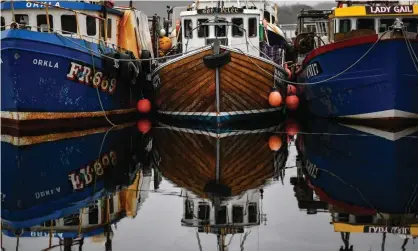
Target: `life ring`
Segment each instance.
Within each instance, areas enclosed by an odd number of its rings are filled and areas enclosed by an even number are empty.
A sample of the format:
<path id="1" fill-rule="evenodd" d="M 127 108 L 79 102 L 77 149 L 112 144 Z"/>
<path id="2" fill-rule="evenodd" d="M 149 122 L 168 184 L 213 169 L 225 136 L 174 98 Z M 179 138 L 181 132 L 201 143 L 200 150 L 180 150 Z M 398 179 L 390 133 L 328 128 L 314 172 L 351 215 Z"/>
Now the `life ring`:
<path id="1" fill-rule="evenodd" d="M 225 51 L 221 53 L 214 55 L 207 55 L 203 57 L 203 61 L 206 67 L 210 68 L 211 69 L 215 69 L 223 66 L 231 62 L 231 55 L 230 51 Z"/>

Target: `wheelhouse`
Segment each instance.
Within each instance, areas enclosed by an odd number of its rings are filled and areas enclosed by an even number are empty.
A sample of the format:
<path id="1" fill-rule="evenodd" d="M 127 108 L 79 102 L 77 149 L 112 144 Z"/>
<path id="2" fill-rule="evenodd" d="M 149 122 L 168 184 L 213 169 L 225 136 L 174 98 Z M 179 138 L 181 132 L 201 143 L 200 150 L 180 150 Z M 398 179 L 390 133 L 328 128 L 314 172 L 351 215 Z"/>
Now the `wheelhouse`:
<path id="1" fill-rule="evenodd" d="M 88 3 L 83 3 L 72 1 L 57 1 L 45 3 L 41 3 L 36 1 L 4 1 L 1 5 L 2 16 L 1 17 L 1 31 L 13 28 L 24 29 L 30 31 L 44 33 L 56 33 L 68 37 L 81 38 L 90 42 L 97 43 L 104 41 L 107 46 L 111 47 L 118 44 L 118 34 L 117 29 L 124 12 L 114 9 L 105 7 L 106 15 L 104 15 L 102 6 L 97 4 L 97 1 L 91 1 Z"/>

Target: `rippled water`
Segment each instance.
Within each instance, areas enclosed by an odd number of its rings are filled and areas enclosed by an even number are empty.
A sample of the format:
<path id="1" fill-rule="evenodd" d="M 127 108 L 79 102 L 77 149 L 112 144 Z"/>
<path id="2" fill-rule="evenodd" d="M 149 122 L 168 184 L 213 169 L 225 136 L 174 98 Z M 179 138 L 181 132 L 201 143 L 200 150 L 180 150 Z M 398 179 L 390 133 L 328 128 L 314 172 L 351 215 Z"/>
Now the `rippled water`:
<path id="1" fill-rule="evenodd" d="M 139 133 L 135 124 L 110 129 L 106 128 L 60 134 L 46 137 L 20 137 L 2 136 L 2 245 L 5 250 L 44 250 L 51 246 L 52 250 L 96 250 L 308 250 L 316 251 L 335 250 L 389 250 L 418 250 L 418 203 L 416 199 L 418 190 L 418 127 L 405 128 L 395 131 L 332 123 L 319 120 L 302 124 L 291 119 L 277 124 L 257 125 L 250 128 L 215 130 L 204 128 L 188 128 L 155 123 L 151 131 L 146 134 Z M 363 233 L 368 230 L 388 233 Z M 209 221 L 198 220 L 209 216 Z"/>

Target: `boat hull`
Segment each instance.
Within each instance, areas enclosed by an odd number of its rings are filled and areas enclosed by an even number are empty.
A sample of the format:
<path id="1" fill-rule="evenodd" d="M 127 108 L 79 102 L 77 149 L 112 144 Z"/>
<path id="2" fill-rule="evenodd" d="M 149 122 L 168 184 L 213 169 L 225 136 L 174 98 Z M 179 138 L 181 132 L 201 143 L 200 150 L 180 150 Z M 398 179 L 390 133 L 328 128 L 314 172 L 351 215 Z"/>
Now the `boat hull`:
<path id="1" fill-rule="evenodd" d="M 205 64 L 203 58 L 213 53 L 209 47 L 196 52 L 189 53 L 184 56 L 172 60 L 156 69 L 153 74 L 153 83 L 157 90 L 156 94 L 158 107 L 157 112 L 161 117 L 175 119 L 214 123 L 226 123 L 270 115 L 282 114 L 282 107 L 271 107 L 268 101 L 269 95 L 273 88 L 281 88 L 282 83 L 274 79 L 275 74 L 279 74 L 278 78 L 284 78 L 286 73 L 282 68 L 277 67 L 262 58 L 250 57 L 238 52 L 230 51 L 231 61 L 219 68 L 219 79 L 217 85 L 216 69 L 208 68 Z M 217 92 L 219 92 L 219 100 L 217 103 Z"/>
<path id="2" fill-rule="evenodd" d="M 314 84 L 330 78 L 342 72 L 364 55 L 377 39 L 377 35 L 355 38 L 323 46 L 310 53 L 304 61 L 304 68 L 298 76 L 298 82 L 307 83 L 303 88 L 310 112 L 319 117 L 365 120 L 372 119 L 381 119 L 385 120 L 392 119 L 418 119 L 418 100 L 416 96 L 418 92 L 418 71 L 415 69 L 404 39 L 388 39 L 379 41 L 370 52 L 352 68 L 339 76 L 326 82 Z M 411 40 L 415 53 L 418 54 L 418 40 Z"/>
<path id="3" fill-rule="evenodd" d="M 414 195 L 414 191 L 418 177 L 418 172 L 414 165 L 418 159 L 414 151 L 417 141 L 414 137 L 418 136 L 418 128 L 416 127 L 397 133 L 387 132 L 365 127 L 358 130 L 351 126 L 327 122 L 327 121 L 316 120 L 311 122 L 312 134 L 304 134 L 305 164 L 305 170 L 310 182 L 318 193 L 337 206 L 348 205 L 347 209 L 363 209 L 362 213 L 368 212 L 372 214 L 376 212 L 395 214 L 405 214 L 405 208 L 409 208 L 411 213 L 416 213 L 418 209 L 416 203 L 411 203 L 410 198 Z M 387 136 L 392 133 L 392 137 Z"/>
<path id="4" fill-rule="evenodd" d="M 53 34 L 33 32 L 24 30 L 6 30 L 1 33 L 1 47 L 2 61 L 1 80 L 2 84 L 1 101 L 1 113 L 2 125 L 8 128 L 26 130 L 35 130 L 45 127 L 66 127 L 77 128 L 81 126 L 96 126 L 108 124 L 104 116 L 104 110 L 109 117 L 125 116 L 135 114 L 135 101 L 139 99 L 139 92 L 134 90 L 130 83 L 123 82 L 117 77 L 112 77 L 103 71 L 103 59 L 94 55 L 85 48 L 90 47 L 92 51 L 99 52 L 101 48 L 95 44 L 72 38 L 66 38 Z M 111 50 L 107 47 L 103 53 Z M 83 120 L 90 120 L 84 124 Z"/>

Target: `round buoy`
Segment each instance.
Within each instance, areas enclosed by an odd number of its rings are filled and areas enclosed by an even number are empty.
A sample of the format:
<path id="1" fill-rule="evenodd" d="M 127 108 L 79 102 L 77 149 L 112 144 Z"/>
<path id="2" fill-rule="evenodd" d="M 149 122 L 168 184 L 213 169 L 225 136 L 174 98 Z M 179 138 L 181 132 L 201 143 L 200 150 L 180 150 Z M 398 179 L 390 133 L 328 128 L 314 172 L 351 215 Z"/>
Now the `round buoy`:
<path id="1" fill-rule="evenodd" d="M 162 51 L 166 52 L 172 48 L 172 42 L 170 38 L 166 37 L 161 37 L 159 40 L 159 47 Z"/>
<path id="2" fill-rule="evenodd" d="M 293 111 L 297 109 L 299 104 L 299 98 L 297 96 L 293 95 L 291 96 L 287 96 L 286 99 L 286 105 L 288 109 Z"/>
<path id="3" fill-rule="evenodd" d="M 141 113 L 147 113 L 151 111 L 151 102 L 147 99 L 142 99 L 138 101 L 137 106 L 137 110 Z"/>
<path id="4" fill-rule="evenodd" d="M 299 133 L 300 129 L 300 127 L 298 123 L 294 120 L 293 119 L 289 119 L 285 121 L 285 129 L 286 133 L 290 136 L 293 136 Z"/>
<path id="5" fill-rule="evenodd" d="M 282 140 L 279 136 L 275 135 L 271 135 L 273 136 L 270 136 L 268 144 L 269 144 L 269 148 L 273 151 L 277 151 L 280 150 L 280 149 L 282 145 Z"/>
<path id="6" fill-rule="evenodd" d="M 151 122 L 147 119 L 143 119 L 139 121 L 138 120 L 137 125 L 138 131 L 144 134 L 148 133 L 152 126 Z"/>
<path id="7" fill-rule="evenodd" d="M 280 106 L 282 102 L 282 97 L 279 91 L 272 91 L 269 96 L 269 104 L 274 107 Z"/>
<path id="8" fill-rule="evenodd" d="M 287 94 L 288 96 L 292 95 L 296 95 L 297 93 L 297 88 L 293 85 L 288 85 L 287 88 Z"/>
<path id="9" fill-rule="evenodd" d="M 161 29 L 159 32 L 159 36 L 162 37 L 163 37 L 167 34 L 166 33 L 165 29 Z"/>

